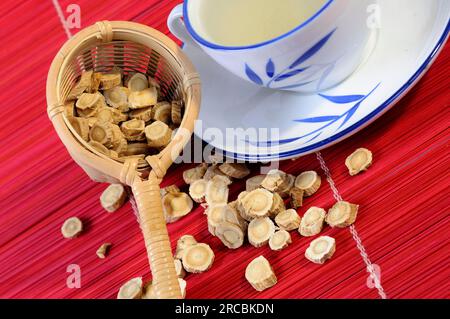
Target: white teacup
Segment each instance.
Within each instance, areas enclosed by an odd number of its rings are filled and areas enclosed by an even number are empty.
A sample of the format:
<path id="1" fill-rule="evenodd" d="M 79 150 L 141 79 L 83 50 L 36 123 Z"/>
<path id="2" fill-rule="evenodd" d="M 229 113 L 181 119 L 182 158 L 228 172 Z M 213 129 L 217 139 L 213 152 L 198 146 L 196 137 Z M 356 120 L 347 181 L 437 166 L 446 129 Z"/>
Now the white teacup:
<path id="1" fill-rule="evenodd" d="M 370 5 L 377 2 L 374 0 L 313 0 L 321 3 L 319 8 L 303 21 L 299 21 L 295 27 L 284 33 L 261 42 L 236 45 L 220 44 L 226 41 L 214 41 L 208 38 L 207 32 L 200 30 L 204 26 L 203 21 L 210 19 L 214 10 L 219 10 L 227 3 L 221 0 L 222 7 L 211 5 L 215 0 L 185 0 L 184 4 L 180 4 L 173 9 L 168 19 L 168 26 L 171 32 L 183 42 L 194 40 L 207 54 L 227 69 L 243 79 L 267 88 L 309 93 L 324 90 L 338 84 L 354 72 L 362 60 L 371 30 L 369 23 Z M 278 0 L 266 0 L 262 3 L 270 3 L 274 6 L 286 6 L 289 1 L 285 3 Z M 236 21 L 231 20 L 223 24 L 223 28 Z M 247 2 L 256 3 L 252 0 L 239 0 L 243 3 Z M 250 15 L 245 23 L 253 23 Z M 285 11 L 291 8 L 281 7 Z"/>

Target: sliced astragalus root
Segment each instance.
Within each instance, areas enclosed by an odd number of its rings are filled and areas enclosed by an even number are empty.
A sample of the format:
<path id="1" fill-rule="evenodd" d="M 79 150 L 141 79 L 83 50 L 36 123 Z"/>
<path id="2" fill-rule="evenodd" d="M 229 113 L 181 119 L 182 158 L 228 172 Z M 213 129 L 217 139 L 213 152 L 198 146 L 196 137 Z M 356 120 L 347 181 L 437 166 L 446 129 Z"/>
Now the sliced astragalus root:
<path id="1" fill-rule="evenodd" d="M 238 200 L 242 206 L 241 214 L 244 219 L 249 220 L 260 217 L 268 217 L 273 204 L 273 194 L 265 189 L 257 189 L 247 193 L 240 200 L 238 197 Z"/>
<path id="2" fill-rule="evenodd" d="M 369 150 L 365 148 L 360 148 L 356 150 L 352 153 L 352 154 L 348 156 L 345 162 L 345 164 L 347 167 L 351 176 L 357 175 L 359 173 L 365 171 L 371 166 L 373 158 L 372 152 Z"/>
<path id="3" fill-rule="evenodd" d="M 107 90 L 103 91 L 104 96 L 107 104 L 111 106 L 113 108 L 119 110 L 123 112 L 127 112 L 129 110 L 128 101 L 129 92 L 128 88 L 124 87 L 117 86 Z"/>
<path id="4" fill-rule="evenodd" d="M 90 90 L 91 84 L 92 86 L 93 75 L 93 71 L 91 70 L 89 71 L 83 71 L 81 75 L 80 79 L 70 92 L 68 97 L 69 101 L 77 98 L 83 93 Z"/>
<path id="5" fill-rule="evenodd" d="M 141 73 L 135 73 L 128 77 L 126 84 L 129 90 L 133 92 L 137 91 L 141 91 L 148 88 L 149 87 L 149 83 L 146 75 L 145 75 Z"/>
<path id="6" fill-rule="evenodd" d="M 225 246 L 231 249 L 236 249 L 242 246 L 244 241 L 244 233 L 242 229 L 238 225 L 224 221 L 219 223 L 215 229 L 215 234 L 222 242 Z"/>
<path id="7" fill-rule="evenodd" d="M 278 214 L 286 209 L 284 202 L 281 196 L 277 193 L 273 193 L 273 203 L 271 209 L 270 207 L 269 215 L 271 218 L 275 218 Z"/>
<path id="8" fill-rule="evenodd" d="M 120 208 L 125 202 L 127 197 L 127 192 L 122 184 L 111 184 L 105 189 L 100 197 L 100 201 L 101 205 L 105 210 L 109 212 L 113 212 Z"/>
<path id="9" fill-rule="evenodd" d="M 303 236 L 307 237 L 314 236 L 320 233 L 322 230 L 326 214 L 325 210 L 321 208 L 317 207 L 310 207 L 305 213 L 301 221 L 299 229 L 299 233 Z"/>
<path id="10" fill-rule="evenodd" d="M 137 109 L 144 108 L 155 105 L 157 102 L 157 92 L 156 88 L 152 87 L 139 91 L 130 92 L 128 99 L 129 103 L 129 107 L 132 109 Z"/>
<path id="11" fill-rule="evenodd" d="M 152 112 L 152 107 L 150 106 L 151 107 L 142 108 L 134 110 L 133 110 L 128 113 L 130 118 L 133 119 L 141 120 L 145 122 L 149 122 L 151 120 Z"/>
<path id="12" fill-rule="evenodd" d="M 229 190 L 228 185 L 226 178 L 220 176 L 216 176 L 207 182 L 205 197 L 207 205 L 226 204 L 228 201 Z"/>
<path id="13" fill-rule="evenodd" d="M 284 229 L 282 230 L 290 231 L 298 228 L 301 222 L 301 219 L 296 210 L 292 209 L 289 209 L 282 212 L 275 217 L 275 221 L 279 228 Z"/>
<path id="14" fill-rule="evenodd" d="M 141 120 L 134 119 L 121 123 L 121 129 L 125 138 L 129 141 L 141 141 L 145 140 L 145 122 Z"/>
<path id="15" fill-rule="evenodd" d="M 84 118 L 76 117 L 72 117 L 68 119 L 73 128 L 76 132 L 83 140 L 88 141 L 89 141 L 89 123 L 88 119 Z"/>
<path id="16" fill-rule="evenodd" d="M 203 179 L 207 180 L 211 180 L 213 177 L 217 176 L 221 176 L 227 179 L 227 185 L 231 184 L 232 182 L 231 178 L 223 173 L 219 170 L 217 165 L 212 165 L 210 166 L 209 166 L 204 174 Z"/>
<path id="17" fill-rule="evenodd" d="M 202 179 L 208 167 L 206 163 L 202 163 L 195 167 L 187 170 L 183 172 L 183 179 L 186 184 L 190 184 L 197 180 Z"/>
<path id="18" fill-rule="evenodd" d="M 120 71 L 121 70 L 116 69 L 114 70 L 113 70 L 109 73 L 103 73 L 99 74 L 100 85 L 103 90 L 107 90 L 120 85 L 122 81 L 122 75 Z"/>
<path id="19" fill-rule="evenodd" d="M 287 231 L 283 230 L 278 230 L 273 234 L 269 240 L 269 246 L 272 250 L 277 251 L 281 250 L 285 248 L 292 242 L 290 234 Z"/>
<path id="20" fill-rule="evenodd" d="M 181 259 L 183 254 L 184 249 L 192 245 L 197 244 L 197 242 L 193 235 L 189 235 L 188 234 L 180 237 L 177 242 L 176 251 L 174 257 L 174 258 L 179 259 Z"/>
<path id="21" fill-rule="evenodd" d="M 318 264 L 323 264 L 327 260 L 331 258 L 334 253 L 336 248 L 335 239 L 331 237 L 327 236 L 321 236 L 321 237 L 314 239 L 306 250 L 305 255 L 306 258 L 311 261 Z"/>
<path id="22" fill-rule="evenodd" d="M 97 142 L 104 145 L 109 148 L 113 146 L 112 142 L 114 138 L 113 133 L 113 129 L 111 123 L 97 120 L 90 130 L 89 135 L 90 140 L 93 141 Z"/>
<path id="23" fill-rule="evenodd" d="M 219 224 L 224 221 L 224 217 L 225 211 L 227 207 L 227 204 L 223 203 L 219 204 L 217 204 L 209 205 L 205 212 L 207 216 L 208 231 L 214 236 L 216 236 L 216 229 Z"/>
<path id="24" fill-rule="evenodd" d="M 145 128 L 145 134 L 147 142 L 150 147 L 160 148 L 166 146 L 171 140 L 172 135 L 172 131 L 166 123 L 160 121 L 156 121 L 146 127 Z"/>
<path id="25" fill-rule="evenodd" d="M 238 179 L 244 178 L 250 174 L 250 171 L 245 164 L 237 163 L 224 163 L 220 165 L 219 164 L 218 168 L 221 172 L 230 177 Z"/>
<path id="26" fill-rule="evenodd" d="M 174 185 L 169 185 L 161 189 L 160 192 L 161 196 L 164 196 L 169 193 L 172 194 L 176 194 L 181 192 L 179 187 L 177 185 L 173 184 Z"/>
<path id="27" fill-rule="evenodd" d="M 295 209 L 296 209 L 302 206 L 303 202 L 304 191 L 303 190 L 296 187 L 294 187 L 290 190 L 289 194 L 290 196 L 290 200 L 291 206 Z"/>
<path id="28" fill-rule="evenodd" d="M 250 192 L 261 187 L 261 184 L 264 179 L 266 175 L 262 175 L 264 174 L 260 175 L 257 175 L 250 178 L 246 180 L 246 191 Z"/>
<path id="29" fill-rule="evenodd" d="M 160 121 L 166 123 L 166 124 L 170 123 L 171 119 L 171 104 L 167 102 L 163 101 L 164 102 L 159 102 L 153 107 L 152 112 L 152 119 L 156 121 Z"/>
<path id="30" fill-rule="evenodd" d="M 314 194 L 320 187 L 321 183 L 321 179 L 317 172 L 313 171 L 307 171 L 302 173 L 301 173 L 295 180 L 294 186 L 304 191 L 304 196 L 310 196 Z"/>
<path id="31" fill-rule="evenodd" d="M 355 221 L 357 216 L 359 205 L 354 204 L 344 201 L 339 201 L 329 209 L 328 213 L 326 217 L 326 221 L 331 227 L 335 227 L 342 228 L 352 225 Z"/>
<path id="32" fill-rule="evenodd" d="M 186 193 L 181 192 L 177 193 L 168 193 L 164 195 L 162 199 L 163 209 L 165 217 L 167 223 L 171 223 L 177 221 L 182 217 L 188 214 L 192 210 L 193 206 L 193 202 L 191 198 Z"/>
<path id="33" fill-rule="evenodd" d="M 184 268 L 183 267 L 182 263 L 180 259 L 174 259 L 175 269 L 178 277 L 183 279 L 186 273 Z"/>
<path id="34" fill-rule="evenodd" d="M 183 250 L 182 263 L 185 270 L 191 273 L 200 273 L 210 269 L 213 263 L 214 259 L 214 253 L 211 248 L 207 244 L 203 243 L 198 243 L 187 247 Z"/>
<path id="35" fill-rule="evenodd" d="M 72 217 L 70 218 L 66 219 L 61 228 L 61 232 L 64 238 L 74 238 L 78 236 L 82 231 L 83 229 L 83 225 L 80 219 L 76 217 Z"/>
<path id="36" fill-rule="evenodd" d="M 241 216 L 233 202 L 232 203 L 228 203 L 223 213 L 223 217 L 224 221 L 234 224 L 238 226 L 244 231 L 247 229 L 248 224 L 246 220 Z"/>
<path id="37" fill-rule="evenodd" d="M 275 232 L 275 225 L 269 217 L 264 217 L 260 218 L 256 218 L 251 221 L 248 226 L 248 239 L 251 245 L 255 247 L 259 247 L 263 246 L 267 244 L 270 238 Z"/>
<path id="38" fill-rule="evenodd" d="M 180 125 L 182 121 L 183 107 L 182 101 L 172 101 L 171 106 L 171 119 L 172 123 L 176 125 Z"/>
<path id="39" fill-rule="evenodd" d="M 104 259 L 105 259 L 108 253 L 111 246 L 111 243 L 104 243 L 97 249 L 96 253 L 99 258 Z"/>
<path id="40" fill-rule="evenodd" d="M 96 92 L 98 93 L 84 93 L 80 96 L 75 104 L 76 108 L 79 110 L 86 110 L 90 109 L 91 110 L 96 109 L 99 107 L 103 106 L 103 97 L 100 93 Z"/>
<path id="41" fill-rule="evenodd" d="M 262 291 L 273 286 L 277 283 L 277 279 L 270 264 L 266 258 L 261 255 L 253 260 L 247 265 L 245 273 L 245 277 L 255 290 Z"/>
<path id="42" fill-rule="evenodd" d="M 117 299 L 140 299 L 142 295 L 143 291 L 143 284 L 141 276 L 130 280 L 120 287 L 117 297 Z"/>
<path id="43" fill-rule="evenodd" d="M 272 192 L 277 192 L 281 189 L 285 188 L 287 183 L 289 183 L 288 176 L 285 172 L 278 170 L 275 169 L 268 172 L 261 184 L 262 187 Z"/>
<path id="44" fill-rule="evenodd" d="M 207 181 L 203 179 L 199 179 L 191 183 L 189 187 L 189 194 L 194 201 L 198 203 L 201 203 L 205 201 L 206 189 L 207 185 Z"/>
<path id="45" fill-rule="evenodd" d="M 277 192 L 280 196 L 284 198 L 289 196 L 290 192 L 291 189 L 293 188 L 295 180 L 295 176 L 290 174 L 286 174 L 286 177 L 284 183 L 280 185 L 277 191 Z"/>

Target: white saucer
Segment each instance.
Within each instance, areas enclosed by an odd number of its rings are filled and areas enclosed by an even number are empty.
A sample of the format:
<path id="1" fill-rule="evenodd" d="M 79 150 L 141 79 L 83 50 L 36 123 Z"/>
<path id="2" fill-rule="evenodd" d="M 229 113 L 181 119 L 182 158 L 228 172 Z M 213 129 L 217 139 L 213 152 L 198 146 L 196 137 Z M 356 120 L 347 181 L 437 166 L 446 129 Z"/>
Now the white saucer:
<path id="1" fill-rule="evenodd" d="M 352 76 L 336 87 L 320 94 L 309 95 L 259 88 L 233 75 L 207 56 L 201 49 L 191 42 L 185 43 L 183 49 L 193 62 L 201 76 L 202 84 L 202 104 L 198 122 L 195 129 L 195 134 L 224 153 L 228 157 L 251 161 L 265 161 L 286 159 L 303 155 L 328 147 L 354 134 L 381 116 L 409 91 L 431 65 L 447 38 L 449 30 L 450 0 L 379 0 L 381 11 L 381 24 L 376 45 L 368 58 Z"/>

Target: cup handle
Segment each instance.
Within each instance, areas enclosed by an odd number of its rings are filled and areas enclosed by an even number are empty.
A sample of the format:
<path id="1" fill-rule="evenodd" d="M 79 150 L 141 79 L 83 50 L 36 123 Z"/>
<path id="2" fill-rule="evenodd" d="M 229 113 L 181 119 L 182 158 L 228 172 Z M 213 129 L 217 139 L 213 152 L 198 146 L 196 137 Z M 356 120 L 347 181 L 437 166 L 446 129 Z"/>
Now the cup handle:
<path id="1" fill-rule="evenodd" d="M 182 19 L 183 17 L 183 3 L 181 3 L 174 7 L 168 17 L 167 21 L 167 25 L 171 33 L 180 40 L 184 43 L 189 42 L 193 42 L 191 37 L 187 30 L 185 25 Z"/>

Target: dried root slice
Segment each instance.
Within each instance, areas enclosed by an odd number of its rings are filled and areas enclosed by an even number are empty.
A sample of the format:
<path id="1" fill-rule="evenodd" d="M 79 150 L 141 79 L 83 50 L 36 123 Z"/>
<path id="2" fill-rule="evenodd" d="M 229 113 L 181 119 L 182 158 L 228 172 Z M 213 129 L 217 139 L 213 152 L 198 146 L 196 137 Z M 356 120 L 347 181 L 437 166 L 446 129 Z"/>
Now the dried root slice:
<path id="1" fill-rule="evenodd" d="M 349 170 L 349 174 L 352 176 L 359 174 L 361 172 L 365 171 L 371 166 L 373 158 L 372 152 L 369 150 L 365 148 L 360 148 L 356 150 L 352 153 L 352 154 L 348 156 L 345 162 L 345 164 Z"/>
<path id="2" fill-rule="evenodd" d="M 253 219 L 253 218 L 247 215 L 244 210 L 242 202 L 243 198 L 250 192 L 247 191 L 242 191 L 234 202 L 230 203 L 233 207 L 234 206 L 244 220 L 249 221 Z"/>
<path id="3" fill-rule="evenodd" d="M 76 217 L 71 217 L 66 220 L 63 224 L 61 228 L 61 232 L 64 238 L 74 238 L 78 236 L 82 231 L 83 229 L 83 225 L 80 219 Z"/>
<path id="4" fill-rule="evenodd" d="M 109 156 L 111 155 L 110 151 L 107 147 L 100 143 L 95 141 L 89 141 L 89 143 L 88 143 L 92 148 L 100 153 L 104 154 L 105 155 Z"/>
<path id="5" fill-rule="evenodd" d="M 97 249 L 96 253 L 99 258 L 104 259 L 105 259 L 108 253 L 111 246 L 111 243 L 104 243 Z"/>
<path id="6" fill-rule="evenodd" d="M 148 146 L 146 143 L 128 143 L 126 147 L 122 154 L 126 156 L 130 156 L 143 154 L 147 154 L 148 152 L 149 147 Z"/>
<path id="7" fill-rule="evenodd" d="M 189 190 L 189 194 L 194 201 L 198 203 L 201 203 L 205 201 L 206 190 L 207 184 L 208 182 L 202 179 L 199 179 L 190 184 Z"/>
<path id="8" fill-rule="evenodd" d="M 70 119 L 76 116 L 75 107 L 75 102 L 73 101 L 69 101 L 64 104 L 64 115 L 68 118 L 66 119 Z"/>
<path id="9" fill-rule="evenodd" d="M 193 205 L 192 199 L 187 194 L 182 192 L 176 193 L 169 193 L 165 195 L 162 199 L 163 208 L 165 217 L 167 223 L 171 223 L 176 221 L 191 212 Z"/>
<path id="10" fill-rule="evenodd" d="M 283 211 L 287 210 L 286 209 L 284 202 L 282 198 L 278 193 L 274 193 L 273 196 L 273 203 L 271 207 L 269 212 L 269 216 L 272 218 L 274 218 L 280 213 Z"/>
<path id="11" fill-rule="evenodd" d="M 272 192 L 278 192 L 282 190 L 286 189 L 287 185 L 290 181 L 288 175 L 282 171 L 278 170 L 271 170 L 266 176 L 260 185 L 264 188 Z"/>
<path id="12" fill-rule="evenodd" d="M 113 145 L 113 139 L 114 139 L 112 126 L 111 123 L 103 121 L 97 121 L 92 127 L 90 130 L 89 135 L 90 140 L 93 141 L 97 142 L 106 146 L 107 147 L 112 147 Z"/>
<path id="13" fill-rule="evenodd" d="M 83 118 L 76 117 L 72 117 L 68 119 L 73 128 L 82 139 L 86 141 L 89 141 L 89 122 L 87 119 Z"/>
<path id="14" fill-rule="evenodd" d="M 187 170 L 183 172 L 183 179 L 186 184 L 190 184 L 197 180 L 202 179 L 207 169 L 208 168 L 206 163 L 203 163 L 193 168 Z"/>
<path id="15" fill-rule="evenodd" d="M 163 196 L 167 194 L 177 194 L 181 192 L 178 186 L 174 184 L 172 185 L 167 186 L 162 189 L 161 190 L 161 196 Z"/>
<path id="16" fill-rule="evenodd" d="M 281 250 L 285 248 L 292 242 L 290 234 L 287 231 L 283 230 L 278 230 L 270 237 L 269 242 L 269 247 L 273 250 L 277 251 Z"/>
<path id="17" fill-rule="evenodd" d="M 232 182 L 231 178 L 223 173 L 219 170 L 217 165 L 212 165 L 208 167 L 203 177 L 203 179 L 207 180 L 211 180 L 213 177 L 217 176 L 221 176 L 227 179 L 228 181 L 227 183 L 228 185 L 232 183 Z"/>
<path id="18" fill-rule="evenodd" d="M 185 249 L 190 246 L 193 245 L 197 244 L 197 242 L 193 235 L 183 235 L 178 239 L 175 253 L 174 258 L 178 259 L 182 259 L 182 257 L 184 250 Z"/>
<path id="19" fill-rule="evenodd" d="M 141 276 L 130 280 L 120 287 L 117 297 L 117 299 L 140 299 L 142 295 L 143 291 L 143 284 Z"/>
<path id="20" fill-rule="evenodd" d="M 152 110 L 152 119 L 156 121 L 160 121 L 169 124 L 171 120 L 171 104 L 167 102 L 163 101 L 164 102 L 159 102 L 155 105 L 154 106 Z"/>
<path id="21" fill-rule="evenodd" d="M 129 110 L 128 99 L 130 92 L 128 88 L 119 86 L 117 86 L 107 90 L 103 91 L 103 95 L 105 96 L 106 103 L 112 107 L 113 108 L 119 110 L 123 112 L 127 112 Z"/>
<path id="22" fill-rule="evenodd" d="M 112 89 L 113 87 L 121 85 L 122 81 L 122 75 L 119 69 L 112 69 L 114 70 L 110 73 L 100 73 L 99 76 L 100 83 L 100 87 L 104 90 Z"/>
<path id="23" fill-rule="evenodd" d="M 261 187 L 261 184 L 264 179 L 265 179 L 266 175 L 256 175 L 246 180 L 246 191 L 250 192 Z"/>
<path id="24" fill-rule="evenodd" d="M 134 119 L 141 120 L 145 122 L 149 122 L 151 120 L 152 116 L 152 108 L 151 106 L 149 107 L 143 108 L 130 111 L 129 113 L 129 117 L 132 119 Z"/>
<path id="25" fill-rule="evenodd" d="M 256 190 L 249 192 L 239 200 L 242 206 L 241 212 L 243 219 L 250 220 L 254 218 L 263 217 L 269 216 L 270 211 L 273 205 L 273 194 L 265 189 L 256 189 Z"/>
<path id="26" fill-rule="evenodd" d="M 301 219 L 296 210 L 292 209 L 289 209 L 282 212 L 275 217 L 275 221 L 278 226 L 282 229 L 288 231 L 290 231 L 298 228 L 301 222 Z"/>
<path id="27" fill-rule="evenodd" d="M 77 109 L 80 111 L 81 110 L 89 110 L 96 109 L 99 107 L 104 106 L 104 98 L 101 94 L 97 92 L 98 93 L 84 93 L 80 96 L 75 104 Z"/>
<path id="28" fill-rule="evenodd" d="M 342 228 L 352 225 L 355 221 L 357 216 L 359 205 L 354 204 L 344 201 L 338 201 L 334 206 L 330 208 L 326 217 L 326 221 L 331 227 L 335 227 Z"/>
<path id="29" fill-rule="evenodd" d="M 226 204 L 228 201 L 229 190 L 228 186 L 227 179 L 221 176 L 216 176 L 207 182 L 205 195 L 205 199 L 208 205 L 222 204 Z"/>
<path id="30" fill-rule="evenodd" d="M 128 147 L 127 142 L 119 126 L 114 124 L 111 124 L 112 131 L 113 135 L 112 146 L 111 150 L 115 151 L 119 154 L 121 154 L 126 151 Z"/>
<path id="31" fill-rule="evenodd" d="M 319 264 L 323 264 L 327 260 L 331 258 L 334 253 L 336 248 L 335 239 L 331 237 L 327 236 L 321 236 L 311 242 L 305 253 L 305 257 L 309 260 L 315 263 Z"/>
<path id="32" fill-rule="evenodd" d="M 245 277 L 255 290 L 262 291 L 273 286 L 277 283 L 277 279 L 270 264 L 267 259 L 262 256 L 259 256 L 253 260 L 247 265 L 245 273 Z"/>
<path id="33" fill-rule="evenodd" d="M 180 125 L 182 121 L 183 115 L 183 106 L 181 101 L 172 101 L 171 108 L 171 119 L 172 123 L 176 125 Z"/>
<path id="34" fill-rule="evenodd" d="M 127 196 L 126 190 L 122 184 L 111 184 L 104 190 L 100 198 L 101 205 L 105 210 L 109 212 L 113 212 L 120 208 L 125 203 Z"/>
<path id="35" fill-rule="evenodd" d="M 275 232 L 275 225 L 269 217 L 258 218 L 254 219 L 249 223 L 248 228 L 248 239 L 251 245 L 255 247 L 260 247 L 267 244 L 270 238 Z"/>
<path id="36" fill-rule="evenodd" d="M 278 189 L 277 192 L 280 196 L 284 198 L 289 196 L 290 192 L 291 189 L 293 188 L 295 180 L 295 176 L 294 176 L 290 174 L 286 174 L 286 178 L 284 182 L 284 183 L 281 184 Z"/>
<path id="37" fill-rule="evenodd" d="M 168 126 L 168 125 L 160 121 L 156 121 L 146 127 L 145 128 L 145 134 L 147 142 L 150 147 L 161 148 L 165 146 L 170 143 L 172 135 L 172 130 Z"/>
<path id="38" fill-rule="evenodd" d="M 220 223 L 215 229 L 215 234 L 222 242 L 225 246 L 231 249 L 236 249 L 242 246 L 244 241 L 244 232 L 239 226 L 225 221 Z"/>
<path id="39" fill-rule="evenodd" d="M 125 137 L 128 141 L 140 141 L 145 140 L 145 122 L 141 120 L 132 119 L 121 124 L 121 129 Z"/>
<path id="40" fill-rule="evenodd" d="M 127 86 L 129 90 L 133 92 L 137 91 L 141 91 L 148 88 L 149 86 L 147 76 L 141 73 L 135 73 L 128 78 L 127 82 Z"/>
<path id="41" fill-rule="evenodd" d="M 299 233 L 303 236 L 307 237 L 314 236 L 318 234 L 322 231 L 326 213 L 324 209 L 316 207 L 310 207 L 305 213 L 301 221 L 299 229 Z"/>
<path id="42" fill-rule="evenodd" d="M 250 174 L 250 171 L 245 164 L 237 163 L 224 163 L 220 165 L 219 164 L 218 168 L 221 172 L 230 177 L 238 179 L 244 178 Z"/>
<path id="43" fill-rule="evenodd" d="M 310 196 L 314 194 L 320 187 L 321 183 L 321 177 L 314 171 L 307 171 L 302 173 L 295 179 L 295 183 L 294 186 L 304 191 L 304 196 Z"/>
<path id="44" fill-rule="evenodd" d="M 216 229 L 220 223 L 224 222 L 224 217 L 227 204 L 223 203 L 221 204 L 217 204 L 209 205 L 207 209 L 206 208 L 205 213 L 207 215 L 207 219 L 208 231 L 212 234 L 210 235 L 216 236 Z"/>
<path id="45" fill-rule="evenodd" d="M 155 105 L 157 102 L 157 93 L 156 88 L 152 87 L 139 91 L 130 92 L 130 94 L 128 98 L 129 103 L 129 107 L 132 109 L 137 109 L 144 108 Z"/>
<path id="46" fill-rule="evenodd" d="M 248 224 L 246 220 L 242 217 L 233 203 L 229 203 L 226 208 L 223 214 L 223 217 L 224 221 L 225 221 L 238 226 L 243 230 L 241 231 L 246 231 L 248 226 Z"/>
<path id="47" fill-rule="evenodd" d="M 184 278 L 186 274 L 186 273 L 183 267 L 182 263 L 180 259 L 174 259 L 175 269 L 178 277 L 180 278 Z"/>
<path id="48" fill-rule="evenodd" d="M 290 200 L 291 206 L 295 209 L 296 209 L 302 206 L 303 202 L 304 191 L 303 190 L 296 187 L 294 187 L 290 190 L 289 194 L 290 196 Z"/>
<path id="49" fill-rule="evenodd" d="M 182 259 L 183 266 L 185 270 L 191 273 L 200 273 L 210 269 L 213 263 L 214 259 L 214 254 L 211 248 L 207 244 L 201 243 L 196 244 L 192 245 L 185 248 Z"/>
<path id="50" fill-rule="evenodd" d="M 67 98 L 71 100 L 77 99 L 83 93 L 90 90 L 92 84 L 93 78 L 93 72 L 92 70 L 90 71 L 83 71 L 82 73 L 79 81 L 73 88 L 70 92 Z"/>

